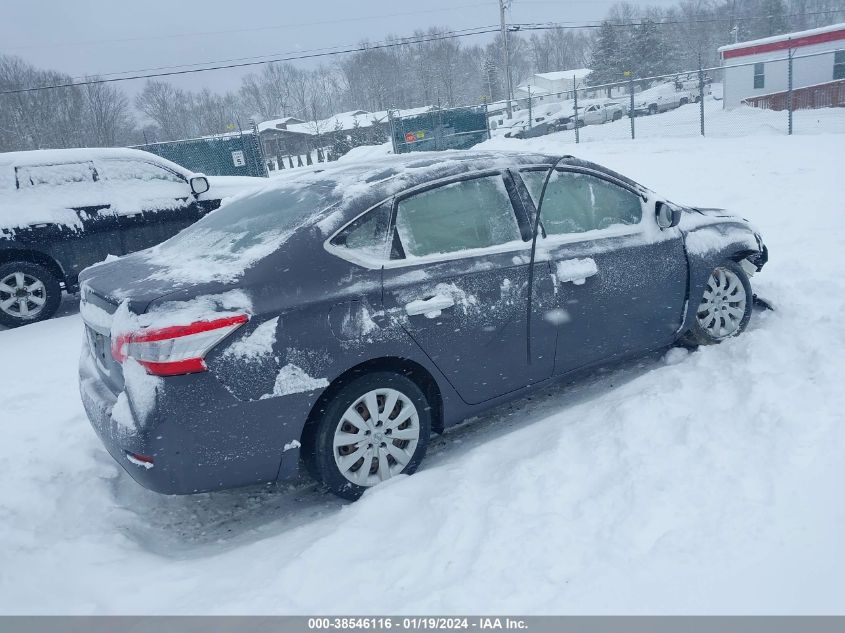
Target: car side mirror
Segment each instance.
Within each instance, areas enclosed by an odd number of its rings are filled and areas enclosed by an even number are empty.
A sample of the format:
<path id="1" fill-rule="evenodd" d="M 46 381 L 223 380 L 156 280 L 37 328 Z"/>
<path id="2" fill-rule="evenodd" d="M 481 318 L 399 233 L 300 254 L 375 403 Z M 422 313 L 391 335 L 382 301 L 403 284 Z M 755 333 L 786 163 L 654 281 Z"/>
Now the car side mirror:
<path id="1" fill-rule="evenodd" d="M 205 176 L 195 176 L 190 179 L 189 183 L 193 194 L 198 195 L 204 193 L 208 191 L 210 187 L 208 180 Z"/>
<path id="2" fill-rule="evenodd" d="M 673 205 L 665 202 L 658 201 L 656 204 L 656 217 L 658 226 L 662 229 L 666 229 L 674 227 L 680 223 L 682 211 Z"/>

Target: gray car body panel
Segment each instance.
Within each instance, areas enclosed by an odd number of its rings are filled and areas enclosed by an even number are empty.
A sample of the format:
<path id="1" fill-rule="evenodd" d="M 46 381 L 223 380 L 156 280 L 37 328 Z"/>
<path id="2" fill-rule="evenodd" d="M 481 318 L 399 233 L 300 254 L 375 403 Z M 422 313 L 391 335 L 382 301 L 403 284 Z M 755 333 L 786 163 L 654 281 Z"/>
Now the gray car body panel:
<path id="1" fill-rule="evenodd" d="M 278 251 L 251 266 L 236 281 L 196 284 L 150 278 L 157 268 L 145 252 L 93 267 L 82 274 L 83 301 L 95 300 L 112 312 L 122 300 L 137 314 L 194 298 L 240 290 L 250 295 L 251 320 L 206 355 L 207 372 L 161 379 L 153 409 L 130 430 L 114 422 L 110 412 L 121 392 L 120 383 L 105 381 L 87 345 L 80 366 L 80 390 L 89 419 L 111 454 L 143 485 L 164 493 L 191 493 L 288 478 L 298 473 L 304 425 L 318 413 L 325 388 L 356 369 L 388 358 L 423 369 L 435 383 L 440 397 L 435 417 L 443 428 L 524 394 L 539 385 L 606 362 L 671 344 L 695 316 L 695 301 L 714 266 L 725 259 L 748 254 L 749 240 L 725 241 L 724 248 L 692 255 L 684 246 L 689 234 L 701 231 L 753 231 L 740 218 L 708 218 L 703 224 L 688 220 L 654 250 L 640 248 L 630 284 L 616 296 L 607 292 L 596 305 L 603 311 L 627 311 L 628 291 L 648 283 L 649 258 L 662 258 L 660 283 L 649 289 L 648 302 L 671 296 L 671 304 L 655 316 L 642 311 L 634 315 L 636 328 L 623 318 L 587 319 L 565 346 L 559 339 L 559 328 L 543 318 L 562 299 L 550 280 L 554 262 L 535 260 L 533 305 L 527 306 L 530 240 L 516 252 L 490 253 L 418 266 L 367 267 L 340 257 L 322 246 L 331 235 L 371 207 L 434 180 L 495 169 L 507 175 L 525 165 L 554 165 L 558 157 L 469 151 L 398 157 L 357 169 L 374 183 L 359 195 L 298 228 Z M 475 310 L 471 303 L 435 317 L 410 316 L 403 310 L 408 301 L 436 293 L 440 283 L 471 290 L 484 310 Z M 599 258 L 605 277 L 593 280 L 610 288 L 626 275 L 625 237 L 609 239 L 600 250 L 584 244 L 566 247 L 566 258 L 585 256 Z M 275 322 L 273 347 L 245 359 L 231 351 L 267 322 Z M 307 391 L 281 394 L 274 390 L 276 380 L 287 366 L 294 366 L 321 385 Z M 566 157 L 560 165 L 586 169 L 623 183 L 647 200 L 654 195 L 632 181 L 592 163 Z M 535 211 L 519 180 L 511 198 L 524 224 Z M 588 342 L 581 362 L 561 362 L 576 338 Z M 155 457 L 155 467 L 145 469 L 127 460 L 126 451 Z M 530 312 L 533 328 L 529 354 L 525 327 Z M 603 349 L 602 331 L 615 349 Z M 685 217 L 705 217 L 695 210 L 686 210 Z M 590 292 L 587 283 L 571 290 Z M 396 171 L 401 177 L 377 177 Z"/>

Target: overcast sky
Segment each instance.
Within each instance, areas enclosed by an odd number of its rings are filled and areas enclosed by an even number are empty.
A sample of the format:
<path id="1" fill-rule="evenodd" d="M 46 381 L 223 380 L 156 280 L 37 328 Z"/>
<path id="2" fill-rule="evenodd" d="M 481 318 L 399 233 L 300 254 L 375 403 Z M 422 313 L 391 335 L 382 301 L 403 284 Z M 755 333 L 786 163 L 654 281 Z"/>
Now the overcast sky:
<path id="1" fill-rule="evenodd" d="M 410 35 L 415 29 L 441 25 L 457 29 L 499 24 L 498 0 L 253 0 L 246 2 L 223 0 L 0 0 L 0 52 L 17 55 L 40 67 L 63 71 L 73 77 L 301 51 L 381 39 L 387 34 Z M 579 22 L 600 20 L 615 0 L 513 0 L 509 19 L 513 22 Z M 231 70 L 202 73 L 170 79 L 183 87 L 197 89 L 205 86 L 221 90 L 235 88 L 244 72 Z M 131 92 L 138 90 L 143 82 L 134 81 L 121 84 Z M 646 4 L 664 6 L 676 4 L 676 0 L 651 0 Z M 491 36 L 479 36 L 463 40 L 468 44 Z"/>

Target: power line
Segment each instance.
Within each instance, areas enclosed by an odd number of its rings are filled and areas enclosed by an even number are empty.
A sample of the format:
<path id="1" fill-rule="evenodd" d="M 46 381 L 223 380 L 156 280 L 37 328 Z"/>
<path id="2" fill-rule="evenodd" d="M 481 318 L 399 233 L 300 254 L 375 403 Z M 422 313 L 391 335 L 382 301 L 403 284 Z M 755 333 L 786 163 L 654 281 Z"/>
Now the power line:
<path id="1" fill-rule="evenodd" d="M 265 60 L 268 57 L 279 57 L 303 55 L 312 53 L 329 52 L 346 53 L 344 49 L 356 46 L 351 43 L 333 46 L 260 55 L 236 58 L 231 58 L 186 64 L 181 64 L 112 72 L 108 73 L 95 73 L 90 75 L 73 77 L 74 80 L 87 80 L 92 77 L 101 78 L 134 73 L 143 73 L 190 68 L 215 64 L 226 64 L 254 60 L 264 60 L 262 63 L 269 63 L 274 60 Z M 414 38 L 396 38 L 382 40 L 374 42 L 366 42 L 356 45 L 365 49 L 380 47 L 384 44 L 399 45 L 418 42 L 409 40 Z M 434 34 L 430 33 L 424 36 L 429 37 L 436 35 L 457 34 L 473 35 L 480 29 L 494 28 L 495 24 L 486 26 L 444 31 Z"/>
<path id="2" fill-rule="evenodd" d="M 774 17 L 780 17 L 785 19 L 797 17 L 809 17 L 845 13 L 845 8 L 813 12 L 790 14 L 779 16 L 768 15 L 764 16 L 751 16 L 727 18 L 716 18 L 681 20 L 658 20 L 647 18 L 638 18 L 638 22 L 615 23 L 609 20 L 594 21 L 589 23 L 577 23 L 562 21 L 556 21 L 525 23 L 513 23 L 511 29 L 522 30 L 573 29 L 590 29 L 601 28 L 605 23 L 614 28 L 628 28 L 642 26 L 646 24 L 659 26 L 668 25 L 718 23 L 732 23 L 757 20 L 768 20 Z"/>
<path id="3" fill-rule="evenodd" d="M 22 88 L 0 91 L 0 95 L 34 92 L 52 89 L 75 87 L 97 84 L 170 76 L 176 76 L 218 70 L 248 67 L 266 64 L 317 58 L 380 49 L 451 39 L 498 32 L 500 27 L 479 27 L 484 30 L 476 30 L 472 32 L 447 34 L 436 36 L 427 36 L 419 38 L 405 38 L 396 41 L 371 45 L 361 45 L 336 51 L 309 53 L 256 61 L 250 61 L 222 64 L 208 67 L 152 73 L 102 79 L 90 79 L 83 81 L 73 81 L 59 84 Z"/>
<path id="4" fill-rule="evenodd" d="M 137 37 L 41 44 L 31 44 L 20 46 L 7 46 L 5 50 L 18 50 L 38 48 L 54 48 L 119 43 L 128 43 L 146 41 L 155 41 L 200 36 L 237 34 L 305 27 L 395 17 L 404 17 L 413 15 L 434 13 L 487 6 L 486 2 L 436 9 L 425 9 L 414 11 L 364 16 L 358 16 L 341 19 L 325 20 L 277 25 L 210 31 L 202 31 L 160 35 Z"/>
<path id="5" fill-rule="evenodd" d="M 441 34 L 417 37 L 404 38 L 371 44 L 323 49 L 314 49 L 296 54 L 285 54 L 267 59 L 259 59 L 263 56 L 225 60 L 161 68 L 175 68 L 179 70 L 163 70 L 163 72 L 129 71 L 110 73 L 112 75 L 135 73 L 128 76 L 93 79 L 0 91 L 0 95 L 17 94 L 106 83 L 191 74 L 219 70 L 249 67 L 260 65 L 334 56 L 436 41 L 439 41 L 499 32 L 501 27 L 493 25 L 445 32 Z M 609 24 L 616 28 L 628 28 L 640 26 L 645 24 L 668 25 L 714 23 L 769 19 L 773 16 L 745 16 L 732 19 L 718 18 L 691 20 L 675 20 L 628 22 L 624 24 Z M 569 29 L 586 29 L 601 28 L 603 21 L 598 23 L 576 24 L 562 22 L 520 23 L 509 25 L 508 32 L 523 31 Z M 798 14 L 783 15 L 782 18 L 799 17 L 808 17 L 841 13 L 843 10 L 828 10 Z M 185 66 L 206 66 L 201 68 L 185 68 Z"/>

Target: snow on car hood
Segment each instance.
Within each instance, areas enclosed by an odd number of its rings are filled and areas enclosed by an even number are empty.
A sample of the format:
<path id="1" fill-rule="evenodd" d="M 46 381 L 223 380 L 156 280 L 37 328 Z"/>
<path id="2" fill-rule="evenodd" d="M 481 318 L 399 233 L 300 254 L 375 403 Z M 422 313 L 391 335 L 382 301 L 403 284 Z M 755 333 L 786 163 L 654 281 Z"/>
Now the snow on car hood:
<path id="1" fill-rule="evenodd" d="M 225 199 L 244 192 L 259 189 L 268 185 L 269 179 L 260 177 L 238 176 L 206 176 L 209 182 L 209 191 L 199 195 L 198 199 L 202 200 Z"/>

